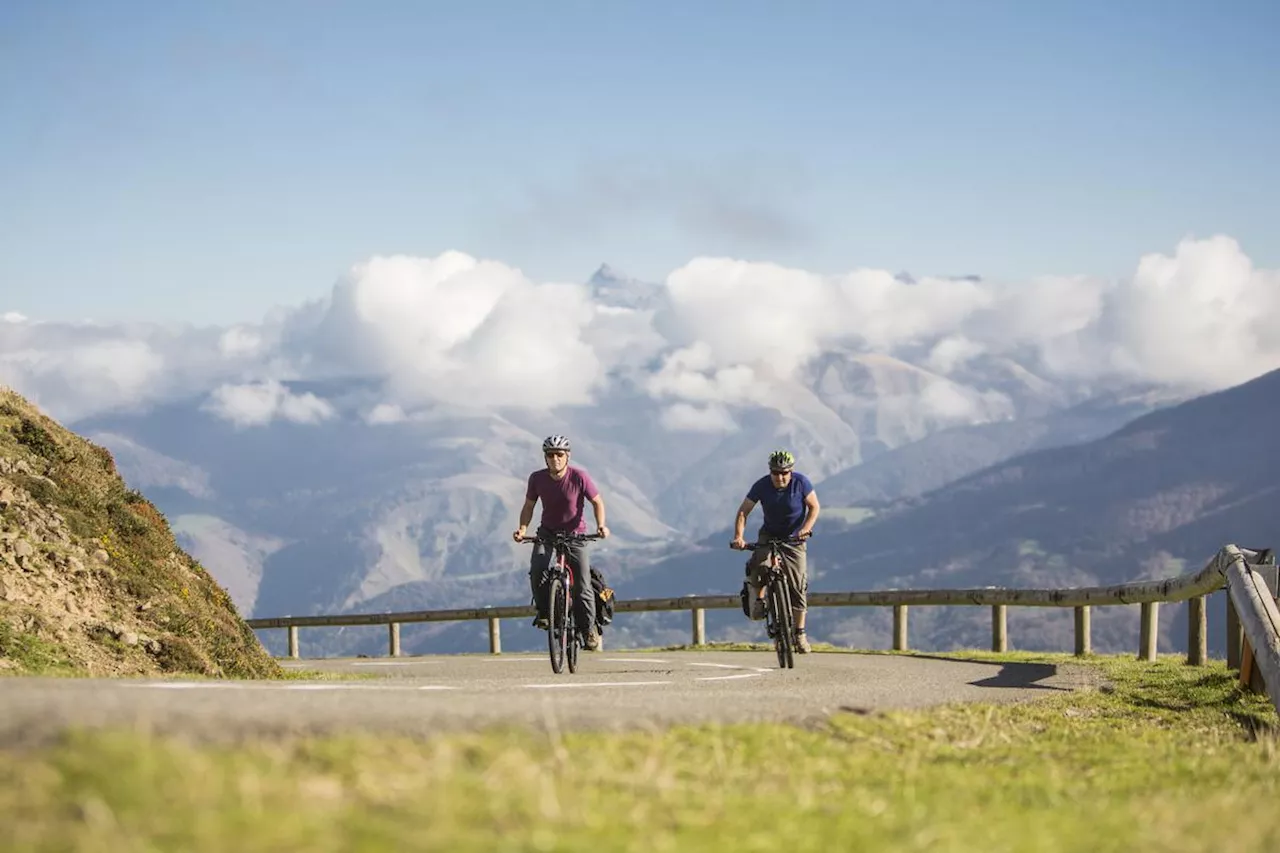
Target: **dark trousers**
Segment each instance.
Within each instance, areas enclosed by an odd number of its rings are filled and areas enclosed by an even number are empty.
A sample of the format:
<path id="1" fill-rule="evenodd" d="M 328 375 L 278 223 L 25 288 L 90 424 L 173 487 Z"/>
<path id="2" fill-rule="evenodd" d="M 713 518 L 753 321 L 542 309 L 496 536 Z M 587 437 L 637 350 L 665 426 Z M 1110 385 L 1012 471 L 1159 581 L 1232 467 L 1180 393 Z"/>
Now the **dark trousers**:
<path id="1" fill-rule="evenodd" d="M 574 618 L 579 628 L 595 630 L 595 601 L 594 590 L 590 582 L 589 557 L 585 544 L 566 544 L 566 560 L 573 576 L 571 598 L 574 604 Z M 545 582 L 549 576 L 547 572 L 553 555 L 551 548 L 540 541 L 533 544 L 530 568 L 530 585 L 538 615 L 549 617 L 547 598 L 549 584 Z"/>

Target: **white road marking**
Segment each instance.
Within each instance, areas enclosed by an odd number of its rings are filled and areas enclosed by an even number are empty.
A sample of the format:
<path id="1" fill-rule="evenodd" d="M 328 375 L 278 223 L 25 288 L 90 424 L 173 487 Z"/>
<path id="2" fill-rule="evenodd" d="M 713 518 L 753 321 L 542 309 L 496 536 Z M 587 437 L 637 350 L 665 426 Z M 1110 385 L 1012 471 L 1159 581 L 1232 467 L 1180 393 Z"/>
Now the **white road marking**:
<path id="1" fill-rule="evenodd" d="M 523 687 L 538 689 L 571 688 L 600 687 L 618 687 L 671 684 L 671 681 L 638 681 L 616 682 L 568 682 L 537 684 L 527 684 Z"/>
<path id="2" fill-rule="evenodd" d="M 123 685 L 128 687 L 166 689 L 252 689 L 277 690 L 451 690 L 460 688 L 450 685 L 379 685 L 335 683 L 329 684 L 246 684 L 227 682 L 155 682 L 153 683 L 134 683 Z"/>
<path id="3" fill-rule="evenodd" d="M 725 664 L 721 663 L 699 662 L 689 662 L 689 666 L 696 666 L 711 667 L 733 669 L 744 669 L 745 667 L 738 665 Z"/>
<path id="4" fill-rule="evenodd" d="M 212 682 L 208 683 L 194 682 L 149 682 L 145 683 L 127 683 L 122 686 L 137 688 L 187 689 L 202 688 L 241 689 L 247 685 L 225 682 Z"/>
<path id="5" fill-rule="evenodd" d="M 710 681 L 729 680 L 751 678 L 760 677 L 761 673 L 757 672 L 750 672 L 746 673 L 736 674 L 731 675 L 698 677 L 694 680 L 701 681 Z"/>
<path id="6" fill-rule="evenodd" d="M 341 690 L 345 689 L 366 690 L 411 690 L 434 689 L 458 689 L 452 686 L 434 685 L 423 686 L 419 685 L 372 685 L 350 684 L 301 684 L 297 685 L 285 685 L 278 689 L 295 690 Z"/>
<path id="7" fill-rule="evenodd" d="M 640 658 L 602 658 L 601 661 L 612 662 L 637 663 L 644 663 L 667 664 L 671 661 L 664 659 Z"/>
<path id="8" fill-rule="evenodd" d="M 424 661 L 369 661 L 353 662 L 351 666 L 412 666 L 416 665 L 438 663 L 437 661 L 422 660 Z"/>

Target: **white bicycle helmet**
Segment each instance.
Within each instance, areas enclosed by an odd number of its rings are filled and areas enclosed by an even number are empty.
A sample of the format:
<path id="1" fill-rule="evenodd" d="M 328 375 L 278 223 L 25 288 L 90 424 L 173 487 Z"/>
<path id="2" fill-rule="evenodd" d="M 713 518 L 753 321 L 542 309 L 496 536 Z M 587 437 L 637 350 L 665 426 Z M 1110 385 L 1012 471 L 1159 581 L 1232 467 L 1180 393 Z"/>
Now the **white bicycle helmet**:
<path id="1" fill-rule="evenodd" d="M 563 435 L 557 434 L 548 437 L 543 441 L 542 448 L 544 453 L 553 450 L 562 450 L 568 453 L 571 449 L 569 438 Z"/>

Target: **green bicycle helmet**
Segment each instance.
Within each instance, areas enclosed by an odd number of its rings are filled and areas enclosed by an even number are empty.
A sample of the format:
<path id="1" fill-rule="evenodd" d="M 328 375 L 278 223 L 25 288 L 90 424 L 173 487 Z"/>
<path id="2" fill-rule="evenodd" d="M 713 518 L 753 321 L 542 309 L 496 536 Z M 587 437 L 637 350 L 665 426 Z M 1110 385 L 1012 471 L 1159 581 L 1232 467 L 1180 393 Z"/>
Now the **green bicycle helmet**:
<path id="1" fill-rule="evenodd" d="M 794 457 L 789 451 L 780 449 L 770 454 L 769 459 L 769 465 L 770 471 L 786 471 L 792 469 L 795 463 Z"/>

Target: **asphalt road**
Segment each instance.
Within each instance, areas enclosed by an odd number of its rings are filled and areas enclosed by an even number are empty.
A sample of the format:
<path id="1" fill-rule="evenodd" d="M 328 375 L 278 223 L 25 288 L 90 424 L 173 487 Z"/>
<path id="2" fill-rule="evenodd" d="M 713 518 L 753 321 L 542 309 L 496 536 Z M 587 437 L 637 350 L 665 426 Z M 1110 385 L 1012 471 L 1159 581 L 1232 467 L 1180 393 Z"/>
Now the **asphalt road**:
<path id="1" fill-rule="evenodd" d="M 794 670 L 779 670 L 772 652 L 696 652 L 636 653 L 606 651 L 581 654 L 578 673 L 552 674 L 546 655 L 519 654 L 299 661 L 284 664 L 295 668 L 374 675 L 370 680 L 328 680 L 279 682 L 0 678 L 0 746 L 43 743 L 69 726 L 111 726 L 215 740 L 354 730 L 396 732 L 417 735 L 503 723 L 527 724 L 540 729 L 654 727 L 673 723 L 758 721 L 813 722 L 840 710 L 869 711 L 969 701 L 1000 702 L 1032 699 L 1090 684 L 1091 675 L 1081 668 L 1034 664 L 996 664 L 920 657 L 827 653 L 798 656 Z"/>

